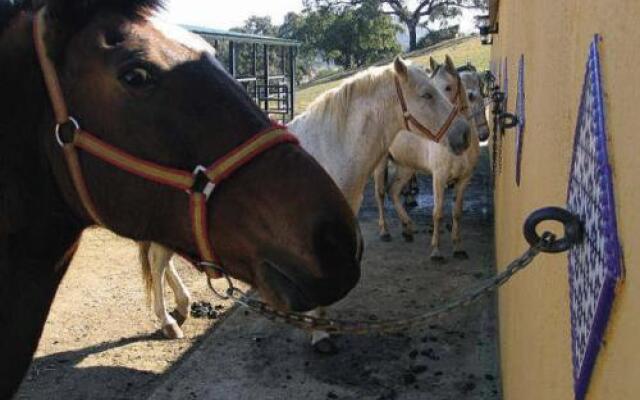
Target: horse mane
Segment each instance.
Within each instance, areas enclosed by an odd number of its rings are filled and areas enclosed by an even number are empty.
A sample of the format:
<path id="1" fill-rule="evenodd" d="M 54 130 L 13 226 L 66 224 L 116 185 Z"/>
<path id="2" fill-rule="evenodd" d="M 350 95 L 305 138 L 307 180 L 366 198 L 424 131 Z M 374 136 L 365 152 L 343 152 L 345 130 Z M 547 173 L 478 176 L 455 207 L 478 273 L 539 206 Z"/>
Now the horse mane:
<path id="1" fill-rule="evenodd" d="M 477 72 L 477 70 L 475 66 L 469 63 L 466 64 L 457 68 L 457 70 L 459 73 L 464 72 Z"/>
<path id="2" fill-rule="evenodd" d="M 372 94 L 380 85 L 384 83 L 388 84 L 395 73 L 392 65 L 377 67 L 372 67 L 358 73 L 347 79 L 338 87 L 327 91 L 322 94 L 309 105 L 305 114 L 309 114 L 322 115 L 324 119 L 328 116 L 337 122 L 339 128 L 343 127 L 346 122 L 347 118 L 351 112 L 350 105 L 353 99 Z"/>
<path id="3" fill-rule="evenodd" d="M 51 16 L 57 19 L 64 24 L 71 24 L 78 28 L 89 22 L 99 12 L 112 12 L 129 19 L 137 19 L 142 18 L 154 11 L 164 8 L 164 0 L 33 0 L 41 4 L 43 3 L 48 6 Z"/>
<path id="4" fill-rule="evenodd" d="M 164 0 L 48 0 L 0 0 L 0 35 L 10 20 L 16 16 L 20 11 L 33 11 L 38 9 L 44 5 L 48 5 L 53 16 L 64 23 L 77 25 L 89 22 L 95 15 L 99 11 L 110 11 L 130 19 L 135 19 L 143 17 L 151 12 L 164 8 Z"/>

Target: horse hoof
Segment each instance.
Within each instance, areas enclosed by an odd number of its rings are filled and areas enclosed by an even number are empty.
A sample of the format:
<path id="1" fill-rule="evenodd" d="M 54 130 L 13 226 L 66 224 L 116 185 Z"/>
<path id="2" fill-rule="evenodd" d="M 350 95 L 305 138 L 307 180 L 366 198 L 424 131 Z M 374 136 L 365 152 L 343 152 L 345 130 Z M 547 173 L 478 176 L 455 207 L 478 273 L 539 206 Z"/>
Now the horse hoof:
<path id="1" fill-rule="evenodd" d="M 380 235 L 380 240 L 383 242 L 390 242 L 392 241 L 392 237 L 389 232 Z"/>
<path id="2" fill-rule="evenodd" d="M 188 317 L 184 315 L 176 309 L 169 313 L 175 319 L 178 326 L 182 326 L 186 320 L 187 318 Z"/>
<path id="3" fill-rule="evenodd" d="M 333 355 L 338 353 L 338 347 L 333 340 L 329 336 L 313 344 L 312 345 L 314 351 L 319 354 L 329 355 Z"/>
<path id="4" fill-rule="evenodd" d="M 414 235 L 411 233 L 409 233 L 403 232 L 402 235 L 405 241 L 405 242 L 410 243 L 414 241 Z"/>
<path id="5" fill-rule="evenodd" d="M 435 263 L 442 264 L 446 263 L 446 261 L 445 257 L 440 254 L 434 254 L 430 256 L 430 260 Z"/>
<path id="6" fill-rule="evenodd" d="M 465 260 L 469 259 L 469 256 L 467 252 L 463 250 L 458 250 L 453 252 L 453 257 L 459 260 Z"/>
<path id="7" fill-rule="evenodd" d="M 171 323 L 162 327 L 162 332 L 166 339 L 181 339 L 185 336 L 182 330 L 177 324 Z"/>

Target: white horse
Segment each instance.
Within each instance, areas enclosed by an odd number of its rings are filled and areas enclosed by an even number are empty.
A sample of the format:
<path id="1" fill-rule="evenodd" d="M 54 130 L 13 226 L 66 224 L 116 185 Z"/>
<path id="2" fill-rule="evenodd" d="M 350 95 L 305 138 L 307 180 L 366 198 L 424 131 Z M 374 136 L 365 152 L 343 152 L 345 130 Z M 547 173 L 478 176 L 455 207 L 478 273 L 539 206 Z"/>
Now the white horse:
<path id="1" fill-rule="evenodd" d="M 431 258 L 435 261 L 444 261 L 440 246 L 440 228 L 443 215 L 444 194 L 447 185 L 453 185 L 455 189 L 455 203 L 453 209 L 452 238 L 455 258 L 468 258 L 467 254 L 462 247 L 460 228 L 460 221 L 462 214 L 464 192 L 470 181 L 479 156 L 479 142 L 489 139 L 489 130 L 484 111 L 484 99 L 482 95 L 480 76 L 470 64 L 457 70 L 448 55 L 444 65 L 439 65 L 431 58 L 431 67 L 435 85 L 449 96 L 451 101 L 458 102 L 463 112 L 471 123 L 473 131 L 469 148 L 462 155 L 456 155 L 447 150 L 446 145 L 423 139 L 406 131 L 400 132 L 390 148 L 390 155 L 396 166 L 396 172 L 387 184 L 387 158 L 383 159 L 374 174 L 376 199 L 379 212 L 379 235 L 384 242 L 391 239 L 388 229 L 384 209 L 385 191 L 389 192 L 396 211 L 402 221 L 404 238 L 408 241 L 413 240 L 413 222 L 405 210 L 400 195 L 402 189 L 416 172 L 429 173 L 433 175 L 433 229 Z"/>
<path id="2" fill-rule="evenodd" d="M 444 134 L 443 145 L 453 153 L 461 154 L 469 146 L 470 128 L 465 118 L 460 116 L 445 95 L 436 88 L 427 73 L 421 68 L 407 64 L 398 57 L 391 65 L 371 68 L 348 79 L 338 87 L 323 94 L 310 105 L 307 111 L 293 120 L 288 127 L 299 139 L 301 144 L 328 172 L 342 191 L 356 215 L 360 206 L 367 181 L 380 161 L 387 153 L 396 136 L 405 125 L 405 120 L 409 118 L 424 130 Z M 141 246 L 141 258 L 148 257 L 150 266 L 144 272 L 150 272 L 156 301 L 154 308 L 163 325 L 163 332 L 170 337 L 180 337 L 182 333 L 175 319 L 164 310 L 163 291 L 162 286 L 164 273 L 173 252 L 153 243 L 150 247 Z M 312 342 L 319 351 L 332 351 L 333 345 L 328 339 L 328 334 L 315 332 Z M 169 267 L 169 282 L 174 289 L 183 292 L 177 298 L 186 298 L 174 270 Z M 315 315 L 323 315 L 325 310 L 318 310 Z M 401 105 L 400 97 L 404 101 L 406 112 Z M 178 309 L 178 313 L 184 317 L 188 316 Z"/>

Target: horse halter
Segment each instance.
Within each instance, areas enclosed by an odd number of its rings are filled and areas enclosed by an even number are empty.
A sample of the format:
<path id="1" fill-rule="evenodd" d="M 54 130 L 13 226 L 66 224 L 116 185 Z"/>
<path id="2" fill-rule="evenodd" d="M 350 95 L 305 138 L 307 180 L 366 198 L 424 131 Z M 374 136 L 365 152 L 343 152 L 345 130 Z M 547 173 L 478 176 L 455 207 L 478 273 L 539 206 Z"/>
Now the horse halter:
<path id="1" fill-rule="evenodd" d="M 198 164 L 192 172 L 163 166 L 134 156 L 104 141 L 84 130 L 76 119 L 69 115 L 54 64 L 47 55 L 44 39 L 45 11 L 44 6 L 34 18 L 33 26 L 36 51 L 54 112 L 56 123 L 54 132 L 57 143 L 62 148 L 71 179 L 82 205 L 91 219 L 99 225 L 104 225 L 90 194 L 83 175 L 78 152 L 78 148 L 117 168 L 152 182 L 186 192 L 190 199 L 190 215 L 194 239 L 200 258 L 195 264 L 199 268 L 210 267 L 217 276 L 222 272 L 221 261 L 214 252 L 208 233 L 206 205 L 216 186 L 229 177 L 240 168 L 250 162 L 257 156 L 278 144 L 287 143 L 298 144 L 298 140 L 282 126 L 275 123 L 270 127 L 256 134 L 236 148 L 207 167 Z"/>
<path id="2" fill-rule="evenodd" d="M 397 75 L 394 78 L 398 98 L 403 114 L 405 126 L 408 131 L 412 131 L 411 126 L 412 125 L 434 142 L 439 143 L 450 127 L 456 117 L 461 111 L 461 89 L 462 85 L 459 75 L 457 78 L 457 91 L 454 100 L 454 106 L 445 122 L 435 134 L 416 119 L 408 110 L 407 104 L 403 93 L 400 81 Z"/>

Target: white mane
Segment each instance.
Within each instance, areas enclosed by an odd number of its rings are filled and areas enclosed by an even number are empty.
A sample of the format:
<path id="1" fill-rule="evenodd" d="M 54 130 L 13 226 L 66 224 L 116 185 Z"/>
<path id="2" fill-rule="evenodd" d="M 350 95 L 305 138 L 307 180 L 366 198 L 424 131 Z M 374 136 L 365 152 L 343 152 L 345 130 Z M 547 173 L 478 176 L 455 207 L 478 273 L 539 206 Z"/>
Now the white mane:
<path id="1" fill-rule="evenodd" d="M 354 104 L 354 99 L 375 95 L 376 91 L 383 85 L 390 85 L 394 76 L 393 66 L 388 65 L 381 67 L 373 67 L 359 73 L 345 80 L 341 85 L 322 94 L 311 103 L 307 109 L 306 114 L 311 115 L 320 115 L 324 118 L 329 118 L 335 121 L 337 129 L 342 130 L 349 115 L 356 110 L 353 110 Z"/>

